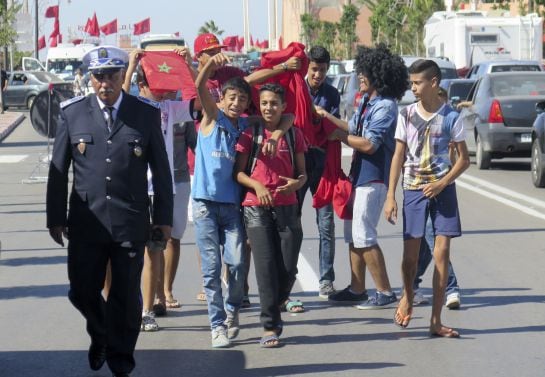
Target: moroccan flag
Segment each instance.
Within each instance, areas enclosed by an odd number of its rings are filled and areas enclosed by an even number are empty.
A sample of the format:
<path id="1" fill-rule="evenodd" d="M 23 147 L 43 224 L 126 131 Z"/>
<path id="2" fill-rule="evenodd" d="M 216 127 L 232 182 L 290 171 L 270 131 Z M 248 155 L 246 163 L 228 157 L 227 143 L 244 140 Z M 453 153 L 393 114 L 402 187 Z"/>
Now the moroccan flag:
<path id="1" fill-rule="evenodd" d="M 150 32 L 150 18 L 146 18 L 146 19 L 134 24 L 134 29 L 133 34 L 135 35 L 139 35 L 144 34 Z"/>
<path id="2" fill-rule="evenodd" d="M 38 40 L 38 50 L 40 50 L 46 47 L 46 45 L 45 36 L 42 35 Z"/>
<path id="3" fill-rule="evenodd" d="M 57 39 L 58 43 L 62 43 L 62 34 L 58 34 Z"/>
<path id="4" fill-rule="evenodd" d="M 196 97 L 196 91 L 194 82 L 192 78 L 191 73 L 184 58 L 172 51 L 146 51 L 140 61 L 140 63 L 144 72 L 149 86 L 151 90 L 160 91 L 176 91 L 181 89 L 184 94 L 184 99 Z"/>
<path id="5" fill-rule="evenodd" d="M 114 20 L 100 27 L 100 31 L 104 34 L 107 35 L 115 33 L 117 33 L 117 19 L 114 19 Z"/>
<path id="6" fill-rule="evenodd" d="M 180 35 L 180 32 L 176 32 L 173 34 L 177 37 L 181 36 Z"/>
<path id="7" fill-rule="evenodd" d="M 89 30 L 91 25 L 91 20 L 92 19 L 88 18 L 84 28 L 84 32 L 88 33 Z"/>
<path id="8" fill-rule="evenodd" d="M 57 5 L 53 6 L 51 6 L 47 8 L 45 14 L 45 18 L 58 18 L 59 14 L 59 6 Z"/>
<path id="9" fill-rule="evenodd" d="M 49 43 L 49 47 L 57 47 L 57 39 L 56 37 L 52 38 L 50 36 Z"/>
<path id="10" fill-rule="evenodd" d="M 100 35 L 100 30 L 98 22 L 96 15 L 96 11 L 93 16 L 88 22 L 86 26 L 85 31 L 86 32 L 91 36 L 99 37 Z"/>
<path id="11" fill-rule="evenodd" d="M 49 38 L 57 40 L 57 38 L 60 34 L 59 19 L 57 18 L 55 18 L 54 25 L 52 33 L 51 33 Z"/>
<path id="12" fill-rule="evenodd" d="M 79 39 L 74 39 L 70 42 L 73 43 L 74 45 L 78 45 L 82 43 L 83 41 L 83 39 L 77 38 Z"/>

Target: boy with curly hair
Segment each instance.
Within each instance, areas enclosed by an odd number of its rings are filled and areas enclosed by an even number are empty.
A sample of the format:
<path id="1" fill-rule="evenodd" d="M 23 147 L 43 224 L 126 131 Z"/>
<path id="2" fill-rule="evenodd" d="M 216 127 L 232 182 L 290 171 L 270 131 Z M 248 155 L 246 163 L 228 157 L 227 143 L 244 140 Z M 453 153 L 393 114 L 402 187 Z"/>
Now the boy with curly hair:
<path id="1" fill-rule="evenodd" d="M 397 100 L 401 98 L 406 90 L 408 75 L 403 61 L 399 56 L 392 54 L 383 43 L 374 48 L 359 47 L 355 65 L 360 83 L 360 90 L 364 95 L 360 103 L 358 110 L 348 124 L 319 109 L 319 113 L 327 118 L 338 126 L 337 135 L 342 142 L 354 149 L 350 175 L 353 186 L 353 220 L 345 220 L 344 226 L 345 240 L 349 244 L 351 271 L 351 284 L 343 290 L 328 297 L 330 301 L 346 304 L 357 304 L 357 308 L 362 310 L 387 308 L 395 305 L 397 298 L 390 285 L 383 254 L 377 239 L 377 227 L 388 188 L 390 165 L 395 145 L 394 135 L 398 116 Z M 369 298 L 365 288 L 365 267 L 369 269 L 377 290 L 374 297 Z"/>

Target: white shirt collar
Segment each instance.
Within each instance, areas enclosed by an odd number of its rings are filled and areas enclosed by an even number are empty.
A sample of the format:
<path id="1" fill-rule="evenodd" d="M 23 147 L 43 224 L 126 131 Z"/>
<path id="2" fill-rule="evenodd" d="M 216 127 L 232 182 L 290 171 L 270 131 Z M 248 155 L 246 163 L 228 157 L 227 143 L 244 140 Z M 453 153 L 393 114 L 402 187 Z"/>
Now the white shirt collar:
<path id="1" fill-rule="evenodd" d="M 115 103 L 113 105 L 115 114 L 117 112 L 120 106 L 121 101 L 124 94 L 123 91 L 121 91 L 119 96 Z M 104 110 L 104 108 L 108 106 L 103 102 L 100 99 L 97 94 L 97 96 L 96 97 L 100 108 L 103 112 Z"/>

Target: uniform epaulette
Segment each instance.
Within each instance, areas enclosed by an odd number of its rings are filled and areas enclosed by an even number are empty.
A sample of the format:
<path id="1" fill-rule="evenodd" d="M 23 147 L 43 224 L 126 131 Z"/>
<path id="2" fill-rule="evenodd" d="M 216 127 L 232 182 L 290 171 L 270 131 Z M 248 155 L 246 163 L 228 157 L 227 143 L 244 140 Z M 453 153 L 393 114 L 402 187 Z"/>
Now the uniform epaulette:
<path id="1" fill-rule="evenodd" d="M 140 101 L 145 103 L 156 108 L 160 108 L 160 103 L 156 101 L 140 96 L 137 96 L 137 100 L 138 98 Z"/>
<path id="2" fill-rule="evenodd" d="M 84 99 L 86 97 L 84 96 L 77 96 L 70 99 L 64 101 L 60 103 L 61 110 L 68 106 L 72 104 L 80 101 Z"/>

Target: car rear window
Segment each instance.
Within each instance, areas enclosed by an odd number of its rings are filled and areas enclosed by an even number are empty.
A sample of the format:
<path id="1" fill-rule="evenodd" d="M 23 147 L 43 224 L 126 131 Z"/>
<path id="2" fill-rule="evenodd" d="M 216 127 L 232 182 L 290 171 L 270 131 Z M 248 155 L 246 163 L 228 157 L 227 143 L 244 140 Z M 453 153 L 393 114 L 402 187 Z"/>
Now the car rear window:
<path id="1" fill-rule="evenodd" d="M 474 83 L 472 82 L 466 82 L 464 83 L 452 83 L 449 88 L 449 98 L 457 97 L 462 100 L 466 100 L 470 90 Z"/>
<path id="2" fill-rule="evenodd" d="M 458 76 L 456 70 L 451 68 L 440 68 L 441 72 L 442 79 L 454 79 L 458 78 Z"/>
<path id="3" fill-rule="evenodd" d="M 34 72 L 33 74 L 37 80 L 43 83 L 47 83 L 61 81 L 58 77 L 48 72 Z"/>
<path id="4" fill-rule="evenodd" d="M 496 66 L 492 66 L 491 68 L 491 72 L 501 72 L 520 71 L 540 71 L 540 67 L 536 65 L 498 65 Z"/>
<path id="5" fill-rule="evenodd" d="M 495 97 L 501 97 L 517 95 L 545 95 L 545 74 L 541 75 L 523 75 L 496 77 L 491 80 L 491 86 L 492 92 Z"/>

